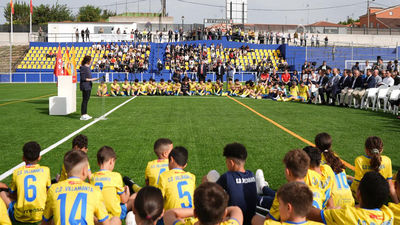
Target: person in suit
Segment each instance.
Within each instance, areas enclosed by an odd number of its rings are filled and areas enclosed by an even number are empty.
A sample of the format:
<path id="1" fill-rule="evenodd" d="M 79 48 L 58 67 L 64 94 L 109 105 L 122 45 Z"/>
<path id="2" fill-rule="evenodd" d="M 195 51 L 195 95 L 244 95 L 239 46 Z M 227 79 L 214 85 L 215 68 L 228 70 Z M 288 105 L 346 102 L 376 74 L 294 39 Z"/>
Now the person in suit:
<path id="1" fill-rule="evenodd" d="M 318 71 L 320 76 L 318 83 L 317 82 L 319 96 L 321 97 L 321 104 L 326 104 L 325 97 L 325 89 L 327 84 L 329 80 L 328 76 L 326 74 L 326 70 L 322 69 Z"/>
<path id="2" fill-rule="evenodd" d="M 87 114 L 87 105 L 90 97 L 92 86 L 92 81 L 95 81 L 101 79 L 99 78 L 92 78 L 91 69 L 90 70 L 91 62 L 91 56 L 86 55 L 82 61 L 80 69 L 80 89 L 82 93 L 81 115 L 80 120 L 89 120 L 93 118 Z"/>
<path id="3" fill-rule="evenodd" d="M 334 68 L 333 71 L 333 75 L 329 80 L 325 89 L 327 98 L 327 102 L 329 102 L 329 99 L 332 99 L 332 101 L 331 105 L 335 105 L 336 97 L 336 96 L 339 92 L 339 80 L 340 82 L 339 70 L 336 68 Z"/>
<path id="4" fill-rule="evenodd" d="M 344 69 L 343 75 L 340 80 L 339 83 L 339 89 L 340 94 L 339 97 L 340 97 L 339 101 L 340 105 L 338 106 L 343 106 L 344 100 L 344 98 L 348 90 L 349 89 L 351 88 L 353 81 L 353 79 L 351 71 L 346 69 L 345 71 Z"/>
<path id="5" fill-rule="evenodd" d="M 376 87 L 376 80 L 372 75 L 372 70 L 367 70 L 367 76 L 365 79 L 361 88 L 353 92 L 353 96 L 356 100 L 357 105 L 355 105 L 355 107 L 359 107 L 359 104 L 361 100 L 367 93 L 367 89 Z"/>
<path id="6" fill-rule="evenodd" d="M 223 77 L 225 73 L 225 69 L 221 62 L 218 62 L 217 66 L 214 69 L 215 74 L 216 72 L 216 80 L 220 80 L 222 84 L 223 82 Z"/>
<path id="7" fill-rule="evenodd" d="M 205 82 L 207 74 L 207 65 L 206 65 L 204 60 L 202 60 L 200 65 L 199 66 L 198 65 L 197 76 L 199 80 L 199 82 L 201 81 Z"/>
<path id="8" fill-rule="evenodd" d="M 351 86 L 347 91 L 344 97 L 344 104 L 347 105 L 345 106 L 350 105 L 351 98 L 353 94 L 354 91 L 358 91 L 362 89 L 363 85 L 363 79 L 360 74 L 360 71 L 356 70 L 354 72 L 353 70 L 354 76 L 353 81 Z"/>

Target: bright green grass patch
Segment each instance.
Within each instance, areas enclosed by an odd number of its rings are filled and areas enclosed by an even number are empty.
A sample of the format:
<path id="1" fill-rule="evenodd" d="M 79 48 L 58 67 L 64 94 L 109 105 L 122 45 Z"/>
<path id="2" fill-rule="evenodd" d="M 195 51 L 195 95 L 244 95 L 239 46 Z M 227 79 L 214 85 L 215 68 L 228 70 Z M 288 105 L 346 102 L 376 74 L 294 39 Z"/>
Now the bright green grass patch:
<path id="1" fill-rule="evenodd" d="M 92 170 L 97 171 L 96 152 L 102 145 L 109 145 L 116 150 L 118 158 L 115 170 L 131 177 L 140 184 L 144 185 L 144 172 L 147 162 L 155 158 L 152 148 L 155 140 L 161 137 L 171 138 L 175 146 L 182 145 L 189 149 L 189 160 L 187 170 L 195 174 L 199 183 L 201 179 L 209 170 L 214 169 L 222 173 L 226 170 L 225 161 L 222 156 L 223 146 L 234 141 L 245 144 L 249 152 L 246 167 L 254 172 L 260 167 L 274 189 L 284 182 L 282 159 L 287 151 L 296 148 L 303 148 L 305 144 L 271 124 L 237 103 L 225 97 L 145 97 L 136 98 L 108 116 L 108 120 L 100 121 L 82 132 L 89 137 L 89 156 Z M 400 143 L 399 137 L 400 125 L 399 121 L 389 114 L 343 108 L 263 100 L 240 99 L 246 104 L 308 140 L 313 141 L 315 135 L 320 132 L 329 132 L 334 140 L 334 149 L 345 160 L 352 164 L 356 156 L 363 154 L 363 144 L 367 136 L 374 135 L 382 137 L 385 145 L 385 154 L 391 157 L 394 168 L 400 168 L 400 157 L 396 151 Z M 88 123 L 88 121 L 79 121 L 79 112 L 68 116 L 48 116 L 48 98 L 0 106 L 0 122 L 3 126 L 0 132 L 0 137 L 3 141 L 0 145 L 0 153 L 4 157 L 0 166 L 1 174 L 20 162 L 22 145 L 27 141 L 36 140 L 45 148 Z M 0 85 L 0 105 L 7 99 L 23 99 L 36 97 L 57 92 L 55 84 L 20 84 L 16 85 Z M 89 103 L 89 115 L 97 117 L 127 100 L 129 97 L 99 98 L 93 96 Z M 64 153 L 71 148 L 71 139 L 42 157 L 41 165 L 50 166 L 53 178 L 59 171 Z M 80 112 L 80 92 L 78 92 L 77 111 Z"/>

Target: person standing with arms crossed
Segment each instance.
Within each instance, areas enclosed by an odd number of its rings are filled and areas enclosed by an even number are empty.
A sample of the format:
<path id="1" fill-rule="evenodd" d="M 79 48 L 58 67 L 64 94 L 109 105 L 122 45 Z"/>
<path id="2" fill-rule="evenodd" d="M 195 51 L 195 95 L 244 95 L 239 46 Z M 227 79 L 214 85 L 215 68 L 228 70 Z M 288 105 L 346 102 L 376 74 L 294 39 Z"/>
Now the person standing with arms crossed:
<path id="1" fill-rule="evenodd" d="M 82 93 L 81 115 L 80 120 L 89 120 L 93 118 L 87 114 L 87 106 L 91 93 L 92 85 L 92 81 L 95 81 L 101 79 L 99 78 L 92 78 L 91 69 L 90 70 L 91 62 L 91 56 L 85 56 L 83 60 L 82 61 L 80 69 L 80 89 Z"/>

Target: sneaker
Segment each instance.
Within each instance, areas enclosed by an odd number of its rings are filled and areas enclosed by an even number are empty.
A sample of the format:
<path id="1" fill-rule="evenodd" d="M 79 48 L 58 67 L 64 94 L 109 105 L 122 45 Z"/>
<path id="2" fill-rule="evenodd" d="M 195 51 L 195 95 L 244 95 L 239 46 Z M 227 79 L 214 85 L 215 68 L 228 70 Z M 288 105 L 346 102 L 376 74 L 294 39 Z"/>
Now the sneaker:
<path id="1" fill-rule="evenodd" d="M 219 179 L 220 175 L 216 170 L 211 170 L 207 175 L 207 180 L 210 182 L 214 182 L 214 183 Z"/>
<path id="2" fill-rule="evenodd" d="M 136 184 L 132 179 L 126 176 L 124 176 L 123 179 L 124 184 L 127 186 L 128 186 L 129 189 L 131 194 L 135 193 L 133 189 L 133 185 Z"/>
<path id="3" fill-rule="evenodd" d="M 87 114 L 86 113 L 87 120 L 89 120 L 93 118 Z"/>
<path id="4" fill-rule="evenodd" d="M 131 211 L 130 210 L 127 214 L 125 219 L 126 225 L 136 225 L 135 216 L 133 212 Z"/>
<path id="5" fill-rule="evenodd" d="M 88 119 L 87 114 L 83 115 L 80 117 L 80 120 L 86 121 L 84 120 L 89 120 L 89 117 Z"/>
<path id="6" fill-rule="evenodd" d="M 257 194 L 261 195 L 262 193 L 262 189 L 265 185 L 265 181 L 266 183 L 263 172 L 261 169 L 257 169 L 255 177 L 256 181 L 256 186 Z"/>

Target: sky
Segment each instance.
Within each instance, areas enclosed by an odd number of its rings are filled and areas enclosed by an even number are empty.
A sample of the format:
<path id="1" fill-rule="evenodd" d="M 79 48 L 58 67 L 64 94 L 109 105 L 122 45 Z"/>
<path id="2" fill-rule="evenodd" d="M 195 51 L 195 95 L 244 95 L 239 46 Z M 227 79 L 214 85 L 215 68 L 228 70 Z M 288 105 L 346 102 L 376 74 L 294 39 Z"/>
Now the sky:
<path id="1" fill-rule="evenodd" d="M 366 13 L 367 0 L 272 0 L 248 0 L 248 23 L 281 24 L 310 24 L 319 21 L 327 21 L 336 23 L 347 19 L 347 17 L 357 18 Z M 171 16 L 173 16 L 176 23 L 181 23 L 181 17 L 184 16 L 184 23 L 203 23 L 203 18 L 221 18 L 225 17 L 225 0 L 167 0 L 167 13 Z M 115 10 L 119 13 L 125 12 L 127 4 L 128 12 L 150 12 L 160 12 L 161 8 L 161 0 L 98 0 L 94 1 L 86 0 L 57 0 L 61 4 L 66 4 L 72 9 L 73 13 L 77 13 L 79 7 L 90 4 L 97 6 L 103 9 Z M 370 5 L 384 8 L 398 4 L 399 0 L 376 0 Z M 0 23 L 3 24 L 5 20 L 3 13 L 4 6 L 10 1 L 6 0 L 0 0 Z M 33 5 L 46 4 L 56 4 L 55 0 L 33 0 Z M 26 2 L 29 4 L 29 0 L 15 0 L 13 1 Z"/>

